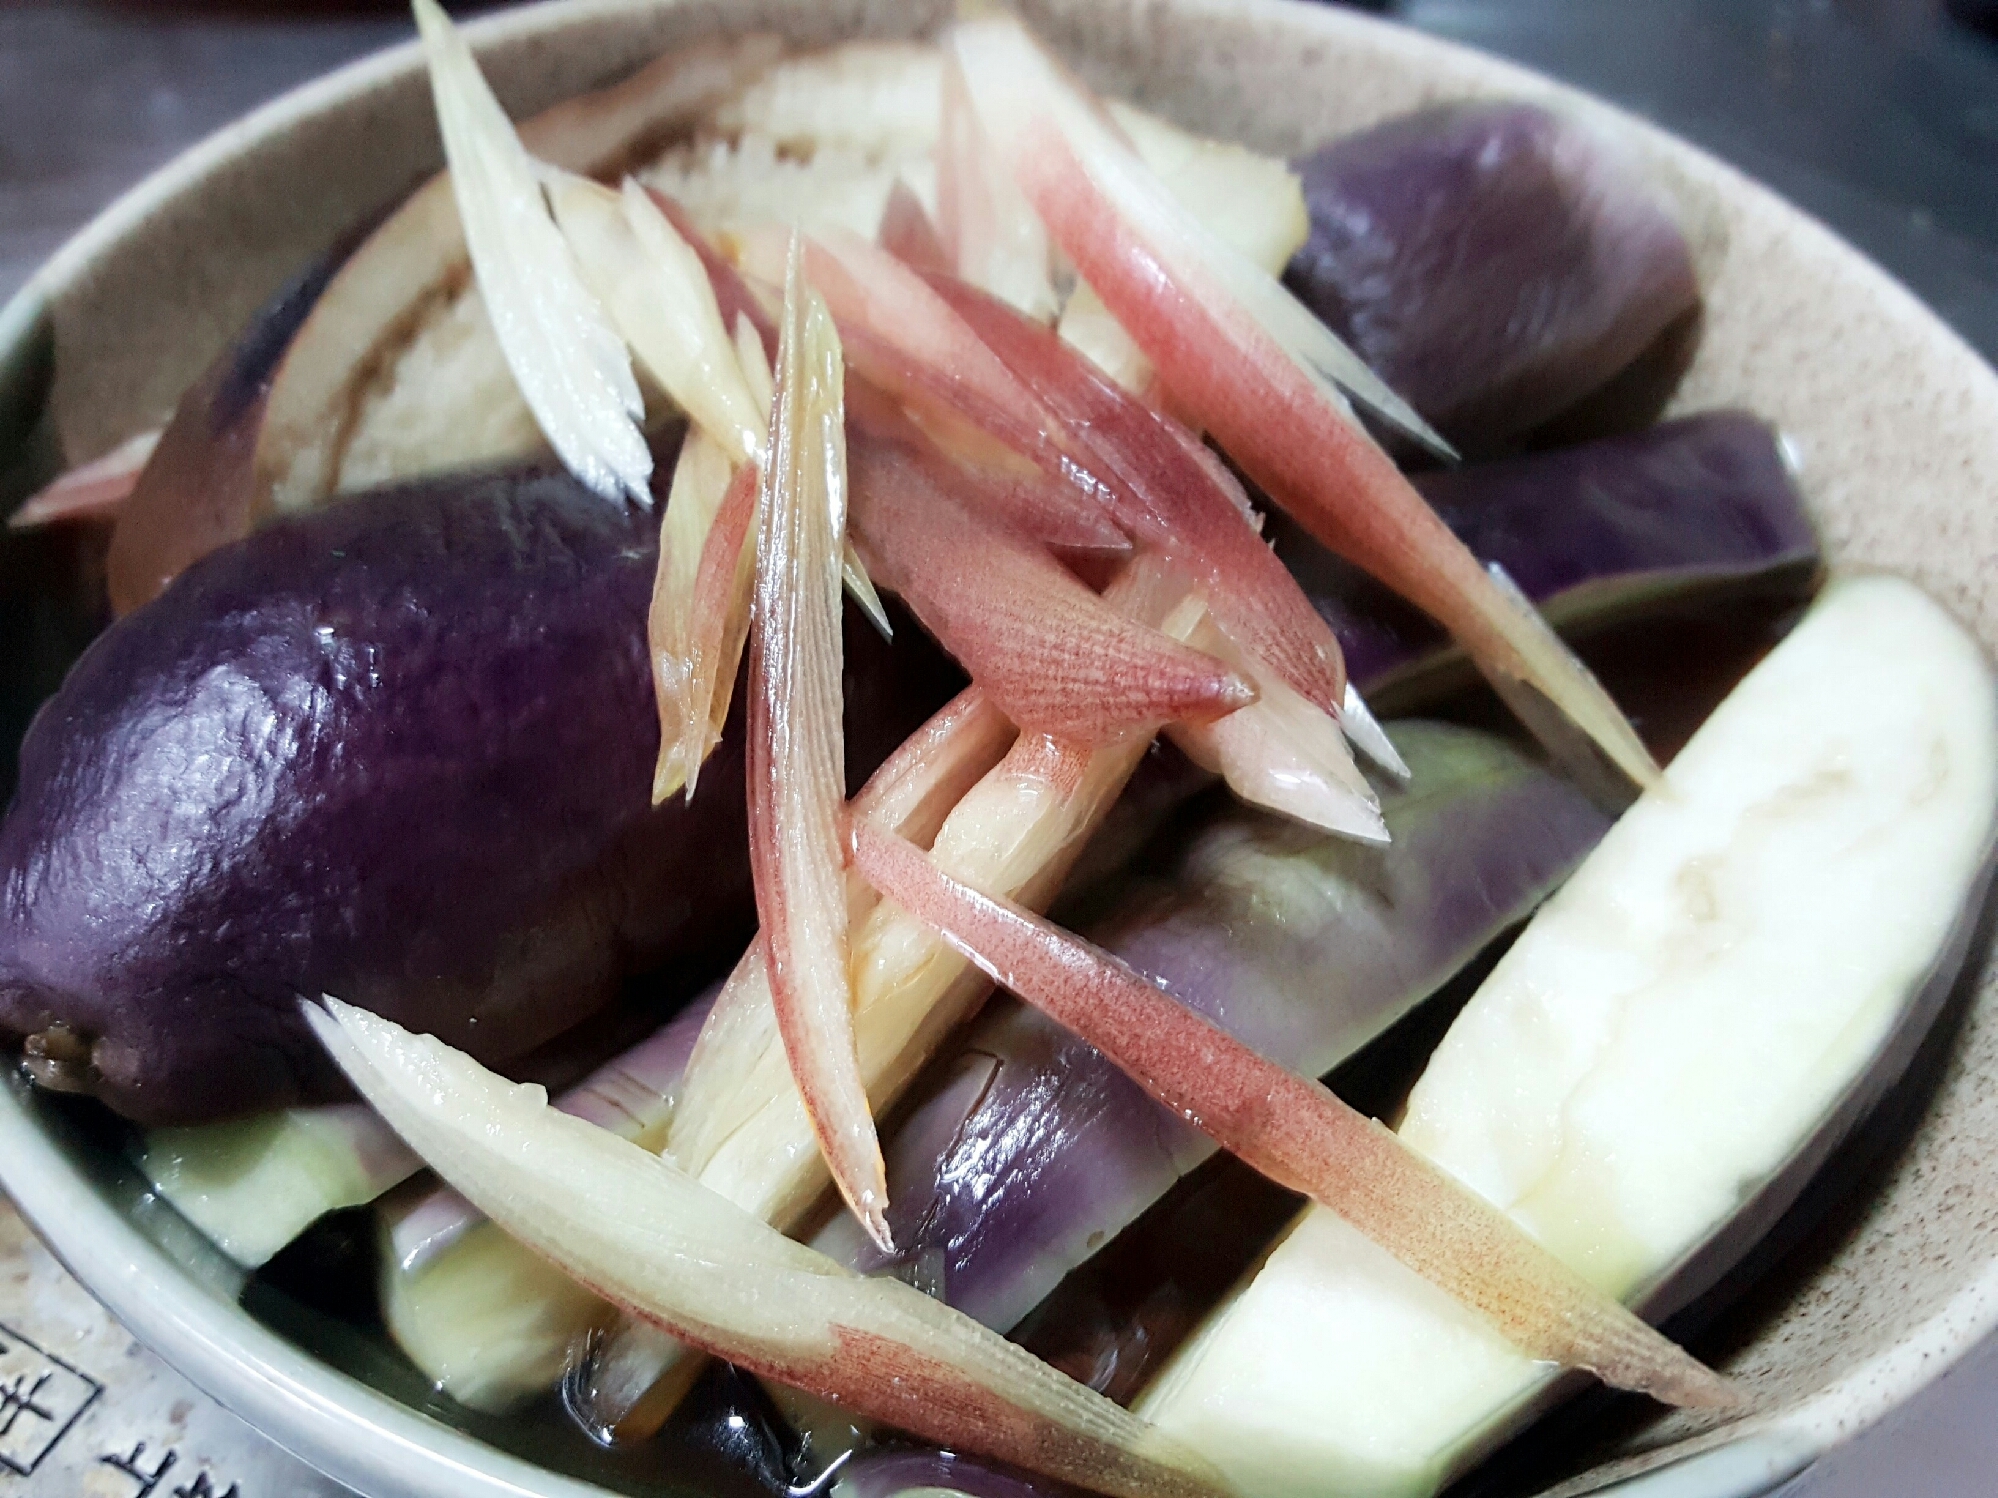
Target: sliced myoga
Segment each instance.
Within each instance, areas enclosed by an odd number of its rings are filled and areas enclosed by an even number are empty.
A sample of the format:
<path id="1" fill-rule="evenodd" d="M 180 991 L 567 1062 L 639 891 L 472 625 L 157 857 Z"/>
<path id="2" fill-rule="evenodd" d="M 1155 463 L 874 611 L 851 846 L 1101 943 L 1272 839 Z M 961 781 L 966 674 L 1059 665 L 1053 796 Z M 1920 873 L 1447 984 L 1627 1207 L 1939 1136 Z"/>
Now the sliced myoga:
<path id="1" fill-rule="evenodd" d="M 1488 1320 L 1506 1339 L 1535 1357 L 1588 1369 L 1613 1384 L 1677 1404 L 1725 1408 L 1739 1399 L 1731 1386 L 1579 1278 L 1491 1208 L 1314 1082 L 1272 1064 L 1117 960 L 1008 901 L 985 896 L 942 873 L 919 849 L 891 835 L 857 827 L 853 833 L 855 867 L 881 892 L 935 927 L 990 976 L 1090 1041 L 1158 1098 L 1270 1178 L 1337 1212 L 1404 1263 Z"/>
<path id="2" fill-rule="evenodd" d="M 1532 609 L 1478 564 L 1353 419 L 1334 381 L 1383 417 L 1421 435 L 1428 430 L 1352 353 L 1262 270 L 1217 240 L 1177 204 L 1018 22 L 999 17 L 960 25 L 951 38 L 987 133 L 1062 249 L 1159 369 L 1174 402 L 1207 429 L 1276 502 L 1327 545 L 1366 568 L 1447 626 L 1532 728 L 1569 748 L 1570 732 L 1547 714 L 1548 704 L 1640 785 L 1655 781 L 1657 768 L 1619 709 Z"/>
<path id="3" fill-rule="evenodd" d="M 1220 1491 L 1198 1460 L 1186 1457 L 1141 1422 L 966 1318 L 896 1281 L 860 1278 L 707 1191 L 673 1166 L 615 1134 L 549 1108 L 540 1089 L 510 1085 L 434 1039 L 415 1036 L 362 1010 L 330 1001 L 309 1013 L 314 1029 L 361 1093 L 435 1169 L 503 1227 L 586 1285 L 755 1372 L 794 1383 L 932 1439 L 968 1446 L 1110 1494 L 1208 1496 Z"/>

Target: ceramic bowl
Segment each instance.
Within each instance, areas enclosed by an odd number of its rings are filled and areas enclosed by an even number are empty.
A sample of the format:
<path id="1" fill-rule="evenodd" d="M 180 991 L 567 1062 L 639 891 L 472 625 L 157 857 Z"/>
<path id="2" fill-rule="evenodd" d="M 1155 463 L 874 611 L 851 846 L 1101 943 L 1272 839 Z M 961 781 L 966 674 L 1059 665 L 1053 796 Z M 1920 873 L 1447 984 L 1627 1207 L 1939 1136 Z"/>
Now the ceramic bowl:
<path id="1" fill-rule="evenodd" d="M 1763 1492 L 1933 1379 L 1998 1319 L 1998 998 L 1980 942 L 1954 1008 L 1920 1065 L 1829 1174 L 1837 1201 L 1698 1345 L 1757 1392 L 1756 1413 L 1727 1428 L 1655 1413 L 1557 1425 L 1512 1462 L 1504 1488 L 1576 1492 L 1635 1475 L 1646 1498 L 1710 1498 Z M 48 264 L 0 315 L 0 500 L 165 418 L 182 389 L 261 299 L 352 221 L 391 200 L 438 160 L 431 107 L 414 47 L 401 47 L 302 88 L 210 139 L 110 207 Z M 1907 292 L 1816 223 L 1711 158 L 1641 123 L 1614 115 L 1689 211 L 1706 291 L 1705 332 L 1674 407 L 1749 406 L 1788 431 L 1832 557 L 1912 574 L 1998 649 L 1998 378 Z M 0 1088 L 0 1180 L 57 1253 L 132 1331 L 220 1401 L 315 1466 L 364 1493 L 481 1497 L 694 1489 L 687 1471 L 648 1471 L 601 1455 L 549 1423 L 480 1420 L 432 1398 L 379 1341 L 284 1294 L 253 1288 L 156 1203 L 91 1116 L 10 1085 Z M 1287 154 L 1427 101 L 1475 95 L 1551 97 L 1583 111 L 1615 112 L 1524 70 L 1349 13 L 1278 0 L 1041 0 L 1029 17 L 1096 82 L 1203 131 Z M 670 46 L 722 29 L 776 28 L 801 43 L 934 29 L 949 7 L 845 0 L 558 0 L 469 28 L 500 94 L 517 113 L 610 81 Z M 8 751 L 93 624 L 68 601 L 87 593 L 89 557 L 57 536 L 10 537 L 0 553 L 14 638 L 0 655 L 0 731 Z"/>

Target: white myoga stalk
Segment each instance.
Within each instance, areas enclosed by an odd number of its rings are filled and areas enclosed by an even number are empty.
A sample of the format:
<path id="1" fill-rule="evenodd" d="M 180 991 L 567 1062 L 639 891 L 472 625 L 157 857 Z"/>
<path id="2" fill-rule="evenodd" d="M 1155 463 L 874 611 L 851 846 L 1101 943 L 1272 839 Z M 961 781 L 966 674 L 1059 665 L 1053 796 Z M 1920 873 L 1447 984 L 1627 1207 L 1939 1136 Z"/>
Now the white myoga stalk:
<path id="1" fill-rule="evenodd" d="M 934 841 L 951 813 L 1003 758 L 1017 735 L 1008 721 L 977 687 L 962 691 L 884 762 L 849 805 L 848 820 L 886 828 L 925 845 Z M 690 1158 L 705 1158 L 715 1145 L 752 1119 L 770 1099 L 744 1086 L 744 1079 L 759 1067 L 782 1059 L 760 938 L 732 973 L 701 1032 L 680 1087 L 679 1131 L 669 1135 L 666 1151 L 685 1167 Z M 870 885 L 848 874 L 847 891 L 849 929 L 861 929 L 878 902 Z M 773 1093 L 787 1091 L 788 1068 L 777 1066 L 771 1079 Z"/>
<path id="2" fill-rule="evenodd" d="M 690 799 L 697 786 L 700 766 L 719 742 L 729 710 L 739 663 L 749 634 L 757 548 L 756 523 L 761 470 L 751 465 L 728 474 L 710 518 L 703 522 L 696 508 L 686 528 L 706 527 L 687 594 L 669 593 L 667 581 L 657 578 L 649 618 L 649 640 L 663 733 L 653 792 L 655 805 L 682 785 Z M 704 504 L 718 475 L 696 469 L 690 498 Z M 695 449 L 706 440 L 692 432 L 681 459 L 703 461 Z M 661 570 L 668 565 L 669 554 L 662 543 Z M 678 562 L 680 538 L 675 535 L 673 561 Z"/>
<path id="3" fill-rule="evenodd" d="M 1656 784 L 1658 769 L 1622 712 L 1534 610 L 1491 578 L 1354 420 L 1340 390 L 1351 392 L 1383 418 L 1418 436 L 1428 434 L 1420 419 L 1273 278 L 1218 240 L 1176 202 L 1103 118 L 1100 105 L 1068 78 L 1015 19 L 999 17 L 959 25 L 952 38 L 984 127 L 1057 243 L 1157 367 L 1173 406 L 1214 436 L 1268 494 L 1322 542 L 1362 567 L 1446 625 L 1527 724 L 1564 751 L 1565 734 L 1549 729 L 1547 704 L 1639 785 Z"/>
<path id="4" fill-rule="evenodd" d="M 791 1071 L 835 1181 L 871 1237 L 888 1246 L 885 1169 L 855 1053 L 841 828 L 845 784 L 842 688 L 841 557 L 847 515 L 842 358 L 830 313 L 804 279 L 802 245 L 794 236 L 787 269 L 772 422 L 772 447 L 761 496 L 752 650 L 747 782 L 752 873 L 775 1017 Z"/>
<path id="5" fill-rule="evenodd" d="M 938 235 L 948 266 L 957 276 L 1006 302 L 1027 316 L 1044 323 L 1054 318 L 1058 303 L 1050 275 L 1050 250 L 1046 230 L 986 141 L 956 59 L 947 53 L 944 60 L 937 160 Z"/>
<path id="6" fill-rule="evenodd" d="M 1114 1495 L 1205 1495 L 1221 1491 L 1202 1465 L 1133 1417 L 962 1315 L 894 1280 L 862 1278 L 732 1206 L 656 1156 L 602 1129 L 551 1109 L 541 1087 L 511 1085 L 433 1038 L 417 1037 L 360 1009 L 331 1000 L 306 1010 L 314 1029 L 357 1088 L 428 1163 L 508 1232 L 582 1283 L 722 1357 L 936 1441 L 978 1450 Z"/>
<path id="7" fill-rule="evenodd" d="M 683 787 L 690 796 L 711 743 L 708 708 L 722 667 L 733 677 L 736 661 L 715 659 L 730 613 L 739 612 L 746 623 L 754 553 L 739 557 L 737 567 L 727 575 L 728 592 L 718 598 L 698 593 L 708 542 L 735 475 L 725 448 L 699 427 L 691 429 L 681 445 L 661 522 L 658 563 L 648 614 L 648 640 L 662 739 L 652 792 L 655 805 Z M 712 591 L 720 555 L 718 550 L 708 579 Z M 746 543 L 749 526 L 739 528 Z"/>
<path id="8" fill-rule="evenodd" d="M 704 265 L 648 194 L 628 178 L 621 193 L 571 173 L 543 167 L 542 177 L 555 218 L 587 281 L 638 360 L 697 427 L 722 446 L 733 465 L 758 461 L 766 444 L 766 415 L 746 382 Z"/>
<path id="9" fill-rule="evenodd" d="M 861 827 L 854 834 L 855 867 L 887 898 L 932 926 L 991 977 L 1087 1041 L 1169 1107 L 1271 1179 L 1335 1211 L 1407 1265 L 1479 1313 L 1531 1356 L 1587 1368 L 1611 1383 L 1677 1404 L 1725 1409 L 1740 1399 L 1729 1385 L 1540 1247 L 1500 1213 L 1316 1082 L 1273 1064 L 1115 958 L 1006 900 L 989 897 L 942 873 L 931 859 L 905 841 Z"/>
<path id="10" fill-rule="evenodd" d="M 691 1048 L 715 1000 L 712 991 L 645 1039 L 597 1069 L 555 1101 L 560 1110 L 656 1152 L 663 1136 Z M 389 1259 L 385 1273 L 399 1277 L 418 1276 L 485 1219 L 463 1196 L 450 1186 L 439 1186 L 398 1210 L 386 1212 Z M 376 1127 L 387 1132 L 387 1125 L 368 1109 Z"/>
<path id="11" fill-rule="evenodd" d="M 544 200 L 534 167 L 466 45 L 436 0 L 412 0 L 426 51 L 437 116 L 472 265 L 503 354 L 529 408 L 556 453 L 578 479 L 603 496 L 650 504 L 651 456 L 636 423 L 644 408 L 624 345 L 587 288 Z"/>
<path id="12" fill-rule="evenodd" d="M 1254 685 L 1259 695 L 1255 703 L 1206 724 L 1169 724 L 1167 734 L 1197 765 L 1220 774 L 1238 798 L 1332 833 L 1374 843 L 1389 841 L 1377 798 L 1356 765 L 1339 722 L 1301 696 L 1288 683 L 1237 647 L 1210 618 L 1190 639 L 1191 644 L 1230 663 Z"/>

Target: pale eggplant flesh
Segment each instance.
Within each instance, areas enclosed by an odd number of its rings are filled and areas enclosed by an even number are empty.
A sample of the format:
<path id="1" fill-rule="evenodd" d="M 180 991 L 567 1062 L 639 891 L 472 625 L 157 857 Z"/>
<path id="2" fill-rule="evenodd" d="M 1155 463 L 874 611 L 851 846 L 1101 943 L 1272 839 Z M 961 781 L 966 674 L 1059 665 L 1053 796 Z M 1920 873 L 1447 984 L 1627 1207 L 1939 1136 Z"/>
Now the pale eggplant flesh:
<path id="1" fill-rule="evenodd" d="M 1600 1288 L 1659 1318 L 1714 1290 L 1791 1205 L 1803 1185 L 1902 1073 L 1939 1011 L 1983 913 L 1998 806 L 1998 712 L 1990 663 L 1973 637 L 1908 581 L 1880 575 L 1836 578 L 1793 632 L 1749 674 L 1672 763 L 1666 788 L 1641 800 L 1519 938 L 1454 1021 L 1405 1104 L 1400 1138 L 1493 1202 Z M 1338 1490 L 1388 1498 L 1431 1494 L 1572 1384 L 1493 1337 L 1327 1213 L 1308 1211 L 1145 1392 L 1138 1407 L 1212 1458 L 1241 1490 L 1266 1498 Z M 1907 726 L 1907 742 L 1882 749 L 1838 710 L 1854 675 L 1884 681 L 1876 705 Z"/>
<path id="2" fill-rule="evenodd" d="M 1441 724 L 1407 723 L 1393 731 L 1414 778 L 1381 798 L 1394 841 L 1382 849 L 1334 838 L 1265 813 L 1225 804 L 1202 817 L 1096 927 L 1096 939 L 1264 1054 L 1312 1075 L 1330 1070 L 1409 1011 L 1555 888 L 1605 831 L 1609 818 L 1576 788 L 1491 735 Z M 1036 1011 L 1008 1005 L 984 1018 L 890 1143 L 888 1157 L 894 1260 L 866 1242 L 850 1219 L 835 1219 L 816 1240 L 823 1250 L 865 1271 L 892 1270 L 915 1277 L 985 1324 L 1010 1329 L 1073 1269 L 1214 1151 L 1207 1136 L 1166 1110 L 1091 1047 Z"/>
<path id="3" fill-rule="evenodd" d="M 1541 105 L 1514 101 L 1472 101 L 1427 108 L 1332 142 L 1299 162 L 1311 232 L 1286 271 L 1289 285 L 1396 391 L 1463 453 L 1490 452 L 1545 424 L 1614 379 L 1699 306 L 1699 290 L 1691 247 L 1668 198 L 1606 129 Z"/>
<path id="4" fill-rule="evenodd" d="M 347 1095 L 298 1015 L 297 997 L 333 991 L 502 1066 L 599 1010 L 629 974 L 664 967 L 687 994 L 737 949 L 753 922 L 744 822 L 740 733 L 727 734 L 697 797 L 652 809 L 648 793 L 658 737 L 643 627 L 656 559 L 656 521 L 600 500 L 564 474 L 518 472 L 438 480 L 357 496 L 218 550 L 96 640 L 37 717 L 22 747 L 20 784 L 0 836 L 0 1034 L 26 1038 L 29 1065 L 46 1084 L 89 1092 L 140 1123 L 187 1123 Z M 910 629 L 893 648 L 848 621 L 846 710 L 853 774 L 864 775 L 957 686 L 957 672 Z"/>

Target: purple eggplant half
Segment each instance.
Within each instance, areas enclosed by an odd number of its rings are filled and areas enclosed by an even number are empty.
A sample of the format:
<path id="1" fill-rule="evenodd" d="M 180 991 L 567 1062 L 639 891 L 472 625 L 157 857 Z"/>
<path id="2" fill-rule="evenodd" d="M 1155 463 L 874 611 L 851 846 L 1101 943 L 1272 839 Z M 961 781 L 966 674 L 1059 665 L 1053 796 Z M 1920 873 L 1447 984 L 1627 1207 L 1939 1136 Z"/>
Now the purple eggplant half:
<path id="1" fill-rule="evenodd" d="M 1797 601 L 1810 595 L 1822 566 L 1818 539 L 1773 428 L 1747 413 L 1720 410 L 1569 448 L 1423 475 L 1416 484 L 1441 517 L 1479 559 L 1502 568 L 1557 629 L 1572 639 L 1650 611 L 1699 609 L 1727 596 Z M 1465 658 L 1425 616 L 1276 516 L 1270 526 L 1277 550 L 1341 640 L 1351 677 L 1382 713 L 1403 713 L 1474 677 Z"/>
<path id="2" fill-rule="evenodd" d="M 562 474 L 513 474 L 442 480 L 358 496 L 215 551 L 93 643 L 34 721 L 22 748 L 20 783 L 0 836 L 0 1032 L 25 1037 L 30 1067 L 47 1083 L 90 1092 L 141 1123 L 190 1122 L 345 1095 L 343 1085 L 298 1017 L 298 995 L 332 991 L 501 1066 L 593 1013 L 632 972 L 659 969 L 686 994 L 738 949 L 752 923 L 739 732 L 727 737 L 693 801 L 648 805 L 657 734 L 643 625 L 657 556 L 655 520 L 608 505 Z M 847 629 L 848 766 L 862 776 L 955 689 L 957 672 L 910 628 L 891 649 L 866 627 Z"/>
<path id="3" fill-rule="evenodd" d="M 1433 107 L 1334 141 L 1299 163 L 1311 232 L 1286 272 L 1291 287 L 1426 419 L 1466 452 L 1488 451 L 1547 422 L 1613 379 L 1698 305 L 1699 291 L 1690 247 L 1664 194 L 1609 136 L 1564 114 L 1528 103 L 1483 101 Z"/>
<path id="4" fill-rule="evenodd" d="M 1230 804 L 1215 811 L 1096 928 L 1097 939 L 1266 1055 L 1312 1075 L 1330 1070 L 1413 1008 L 1554 889 L 1607 828 L 1608 818 L 1577 789 L 1488 734 L 1436 724 L 1402 724 L 1395 735 L 1414 780 L 1382 796 L 1392 845 L 1365 847 Z M 904 1272 L 989 1326 L 1006 1329 L 1215 1148 L 1203 1134 L 1162 1107 L 1097 1052 L 1034 1010 L 1007 1004 L 983 1019 L 889 1144 L 890 1224 L 901 1255 L 891 1263 L 844 1215 L 824 1229 L 817 1246 L 863 1269 Z"/>

